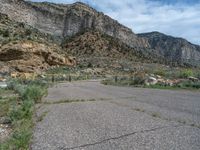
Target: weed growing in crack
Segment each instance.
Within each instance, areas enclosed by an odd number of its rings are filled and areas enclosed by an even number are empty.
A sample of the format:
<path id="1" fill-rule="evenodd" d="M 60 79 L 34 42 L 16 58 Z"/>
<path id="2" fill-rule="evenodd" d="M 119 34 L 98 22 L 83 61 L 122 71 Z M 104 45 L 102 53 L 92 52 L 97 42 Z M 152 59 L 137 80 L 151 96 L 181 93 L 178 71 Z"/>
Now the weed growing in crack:
<path id="1" fill-rule="evenodd" d="M 141 108 L 134 108 L 135 111 L 141 112 L 145 112 L 145 110 Z"/>
<path id="2" fill-rule="evenodd" d="M 95 99 L 69 99 L 65 100 L 61 100 L 54 102 L 45 102 L 42 104 L 56 104 L 69 103 L 83 102 L 98 101 Z"/>
<path id="3" fill-rule="evenodd" d="M 159 113 L 155 112 L 154 112 L 150 115 L 153 117 L 157 118 L 161 118 L 161 115 Z"/>
<path id="4" fill-rule="evenodd" d="M 42 113 L 42 115 L 37 118 L 37 122 L 39 122 L 43 121 L 44 117 L 47 115 L 48 111 L 46 111 Z"/>
<path id="5" fill-rule="evenodd" d="M 186 124 L 186 121 L 184 120 L 178 120 L 178 122 L 182 124 Z"/>

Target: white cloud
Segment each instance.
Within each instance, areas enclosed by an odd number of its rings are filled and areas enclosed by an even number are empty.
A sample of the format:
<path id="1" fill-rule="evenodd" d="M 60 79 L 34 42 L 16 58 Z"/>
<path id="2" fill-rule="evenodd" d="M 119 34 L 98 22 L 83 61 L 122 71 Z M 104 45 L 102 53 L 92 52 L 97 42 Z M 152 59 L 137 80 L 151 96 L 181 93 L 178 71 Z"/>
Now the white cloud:
<path id="1" fill-rule="evenodd" d="M 181 37 L 185 38 L 193 43 L 200 44 L 200 2 L 195 3 L 191 5 L 187 5 L 187 3 L 180 3 L 182 2 L 171 4 L 164 4 L 158 1 L 142 0 L 82 0 L 82 2 L 86 2 L 100 11 L 101 11 L 113 18 L 117 20 L 121 23 L 127 26 L 137 33 L 145 32 L 158 31 L 175 36 Z M 71 3 L 77 0 L 48 0 L 46 1 L 65 3 Z M 37 1 L 42 1 L 40 0 L 34 0 Z"/>

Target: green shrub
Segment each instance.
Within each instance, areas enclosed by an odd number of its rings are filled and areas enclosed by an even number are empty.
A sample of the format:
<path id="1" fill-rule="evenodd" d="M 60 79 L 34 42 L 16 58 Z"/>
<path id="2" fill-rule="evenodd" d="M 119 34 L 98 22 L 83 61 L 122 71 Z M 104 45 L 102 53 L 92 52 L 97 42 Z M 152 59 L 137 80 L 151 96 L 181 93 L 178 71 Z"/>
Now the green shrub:
<path id="1" fill-rule="evenodd" d="M 29 143 L 29 142 L 31 138 L 32 133 L 31 130 L 25 130 L 21 129 L 23 130 L 19 132 L 15 132 L 13 135 L 13 139 L 12 142 L 15 147 L 15 149 L 22 149 L 20 150 L 25 149 L 23 150 L 28 149 L 29 149 L 29 145 L 26 144 Z"/>
<path id="2" fill-rule="evenodd" d="M 184 87 L 189 88 L 200 89 L 200 82 L 199 82 L 185 81 L 187 82 L 183 82 L 181 86 Z"/>
<path id="3" fill-rule="evenodd" d="M 6 31 L 2 32 L 3 37 L 9 37 L 10 35 L 9 30 L 4 30 Z"/>
<path id="4" fill-rule="evenodd" d="M 189 69 L 184 70 L 180 71 L 179 76 L 181 78 L 188 78 L 189 76 L 193 76 L 193 71 Z"/>
<path id="5" fill-rule="evenodd" d="M 166 75 L 166 71 L 162 69 L 158 69 L 154 71 L 154 74 L 162 76 L 165 76 Z"/>
<path id="6" fill-rule="evenodd" d="M 32 85 L 27 88 L 26 89 L 24 93 L 23 94 L 22 98 L 24 101 L 27 100 L 33 100 L 35 102 L 40 102 L 42 98 L 46 91 L 45 89 L 40 86 L 36 85 Z"/>
<path id="7" fill-rule="evenodd" d="M 145 81 L 146 80 L 142 77 L 138 76 L 136 76 L 133 81 L 132 84 L 133 85 L 144 85 Z"/>
<path id="8" fill-rule="evenodd" d="M 12 121 L 16 121 L 24 119 L 30 119 L 32 117 L 33 107 L 31 107 L 35 104 L 34 103 L 33 101 L 25 101 L 21 104 L 23 105 L 17 106 L 18 105 L 14 106 L 14 108 L 10 110 L 9 115 L 9 116 L 11 120 Z"/>
<path id="9" fill-rule="evenodd" d="M 32 33 L 31 29 L 26 29 L 25 34 L 25 36 L 28 36 L 32 34 Z"/>
<path id="10" fill-rule="evenodd" d="M 196 78 L 200 79 L 200 71 L 198 71 L 195 73 L 195 77 L 198 77 Z"/>
<path id="11" fill-rule="evenodd" d="M 34 106 L 35 102 L 39 102 L 44 94 L 46 93 L 46 89 L 47 85 L 39 81 L 31 81 L 15 80 L 11 80 L 8 84 L 8 89 L 11 89 L 15 91 L 19 96 L 20 97 L 13 100 L 11 101 L 13 102 L 8 104 L 9 108 L 6 108 L 7 112 L 7 116 L 10 120 L 12 124 L 13 130 L 14 131 L 10 138 L 0 145 L 0 149 L 29 149 L 29 144 L 32 134 L 33 120 L 32 118 L 34 110 Z"/>

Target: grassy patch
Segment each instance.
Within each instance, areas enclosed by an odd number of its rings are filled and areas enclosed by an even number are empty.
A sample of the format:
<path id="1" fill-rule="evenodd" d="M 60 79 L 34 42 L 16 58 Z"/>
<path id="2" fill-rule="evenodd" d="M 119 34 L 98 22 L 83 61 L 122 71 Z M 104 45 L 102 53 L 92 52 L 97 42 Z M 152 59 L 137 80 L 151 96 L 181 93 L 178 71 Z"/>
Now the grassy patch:
<path id="1" fill-rule="evenodd" d="M 189 69 L 184 69 L 186 70 L 181 70 L 179 73 L 179 77 L 182 78 L 188 78 L 190 76 L 194 76 L 193 70 Z"/>
<path id="2" fill-rule="evenodd" d="M 145 110 L 141 108 L 134 108 L 135 111 L 141 112 L 145 112 Z"/>
<path id="3" fill-rule="evenodd" d="M 17 101 L 17 97 L 11 97 L 9 98 L 4 98 L 0 99 L 0 117 L 6 116 L 8 113 L 10 108 L 14 106 L 16 101 Z"/>
<path id="4" fill-rule="evenodd" d="M 68 103 L 79 102 L 83 102 L 96 101 L 96 99 L 68 99 L 66 100 L 61 100 L 53 102 L 45 102 L 42 104 L 57 104 Z"/>
<path id="5" fill-rule="evenodd" d="M 1 109 L 1 115 L 4 116 L 8 116 L 11 121 L 11 126 L 13 130 L 13 132 L 10 137 L 10 138 L 5 141 L 0 145 L 0 149 L 3 150 L 12 150 L 14 149 L 19 150 L 17 149 L 22 150 L 29 149 L 29 143 L 32 136 L 32 129 L 34 124 L 33 122 L 34 104 L 41 101 L 42 96 L 46 94 L 46 85 L 41 85 L 41 84 L 34 81 L 34 82 L 21 83 L 18 81 L 13 81 L 9 83 L 9 87 L 10 89 L 15 91 L 19 96 L 19 98 L 10 98 L 9 100 L 2 102 L 2 103 L 1 107 L 5 109 Z"/>
<path id="6" fill-rule="evenodd" d="M 142 78 L 136 78 L 138 77 L 131 79 L 130 78 L 126 78 L 118 79 L 117 81 L 113 79 L 106 79 L 100 82 L 103 83 L 101 84 L 108 85 L 121 86 L 125 86 L 147 88 L 164 89 L 173 89 L 171 90 L 178 89 L 176 90 L 180 89 L 195 90 L 199 90 L 200 88 L 200 81 L 195 82 L 187 80 L 184 81 L 175 85 L 169 86 L 170 85 L 158 84 L 160 83 L 153 85 L 145 85 L 144 83 L 144 79 Z"/>

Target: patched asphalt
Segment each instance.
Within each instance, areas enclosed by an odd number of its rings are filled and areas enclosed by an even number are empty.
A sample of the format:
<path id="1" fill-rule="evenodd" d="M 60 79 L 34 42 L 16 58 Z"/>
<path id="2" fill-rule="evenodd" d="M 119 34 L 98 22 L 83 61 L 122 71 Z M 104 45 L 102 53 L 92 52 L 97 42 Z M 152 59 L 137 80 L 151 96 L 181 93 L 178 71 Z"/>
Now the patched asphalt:
<path id="1" fill-rule="evenodd" d="M 94 81 L 78 81 L 80 82 L 65 83 L 61 83 L 49 89 L 49 94 L 38 107 L 36 115 L 38 119 L 34 130 L 34 134 L 32 142 L 31 149 L 36 150 L 66 150 L 70 149 L 81 150 L 118 150 L 137 149 L 142 150 L 146 149 L 153 150 L 166 150 L 170 149 L 177 150 L 200 150 L 200 92 L 184 91 L 174 90 L 176 91 L 167 90 L 132 88 L 124 87 L 106 86 Z"/>

